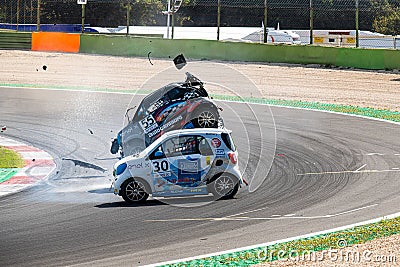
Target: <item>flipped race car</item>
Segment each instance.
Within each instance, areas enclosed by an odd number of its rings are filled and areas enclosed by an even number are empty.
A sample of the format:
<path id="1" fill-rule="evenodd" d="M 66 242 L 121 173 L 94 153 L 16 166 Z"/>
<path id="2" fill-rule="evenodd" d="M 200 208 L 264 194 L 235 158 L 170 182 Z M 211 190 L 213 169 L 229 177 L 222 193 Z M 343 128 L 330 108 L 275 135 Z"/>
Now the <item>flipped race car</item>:
<path id="1" fill-rule="evenodd" d="M 114 179 L 112 186 L 114 194 L 119 195 L 128 203 L 144 202 L 151 193 L 153 197 L 175 197 L 212 194 L 215 199 L 226 198 L 233 198 L 237 192 L 239 187 L 244 181 L 240 172 L 237 159 L 238 155 L 229 130 L 223 129 L 188 129 L 167 132 L 139 154 L 126 157 L 118 161 L 114 166 Z"/>
<path id="2" fill-rule="evenodd" d="M 210 98 L 201 81 L 191 74 L 187 72 L 185 82 L 175 83 L 171 83 L 151 93 L 142 100 L 133 117 L 129 119 L 128 112 L 132 109 L 128 109 L 126 115 L 128 119 L 128 124 L 119 132 L 117 137 L 113 140 L 110 152 L 115 155 L 119 150 L 122 157 L 139 153 L 156 140 L 163 134 L 169 131 L 179 129 L 204 128 L 217 128 L 223 125 L 222 118 L 219 113 L 219 108 Z"/>

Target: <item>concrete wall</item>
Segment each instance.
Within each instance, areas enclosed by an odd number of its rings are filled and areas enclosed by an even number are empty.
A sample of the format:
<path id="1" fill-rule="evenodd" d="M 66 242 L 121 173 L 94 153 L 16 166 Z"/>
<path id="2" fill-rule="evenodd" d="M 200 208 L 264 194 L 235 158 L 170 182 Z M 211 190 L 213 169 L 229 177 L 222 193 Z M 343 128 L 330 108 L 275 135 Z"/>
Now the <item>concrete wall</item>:
<path id="1" fill-rule="evenodd" d="M 376 49 L 365 49 L 311 46 L 285 45 L 269 45 L 253 43 L 227 42 L 222 42 L 207 40 L 171 40 L 156 38 L 141 38 L 126 36 L 88 35 L 81 35 L 80 53 L 88 53 L 125 56 L 137 56 L 146 57 L 150 51 L 152 57 L 164 58 L 173 57 L 181 53 L 190 58 L 197 59 L 257 62 L 292 63 L 305 64 L 314 64 L 331 65 L 351 67 L 365 69 L 400 69 L 400 50 Z"/>

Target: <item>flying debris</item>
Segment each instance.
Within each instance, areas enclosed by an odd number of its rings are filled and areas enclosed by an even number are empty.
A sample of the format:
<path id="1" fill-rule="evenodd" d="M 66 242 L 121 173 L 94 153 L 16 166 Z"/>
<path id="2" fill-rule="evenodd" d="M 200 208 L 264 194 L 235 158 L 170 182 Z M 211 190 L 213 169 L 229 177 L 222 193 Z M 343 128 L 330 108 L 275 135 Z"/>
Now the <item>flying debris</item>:
<path id="1" fill-rule="evenodd" d="M 75 166 L 80 166 L 86 168 L 88 168 L 100 171 L 105 172 L 108 170 L 93 164 L 78 160 L 66 158 L 61 159 L 64 160 L 68 160 L 73 162 Z"/>
<path id="2" fill-rule="evenodd" d="M 147 56 L 148 56 L 148 59 L 151 65 L 155 65 L 151 62 L 150 54 L 153 52 L 149 52 Z"/>
<path id="3" fill-rule="evenodd" d="M 184 58 L 183 54 L 179 54 L 181 55 L 176 56 L 173 60 L 174 63 L 176 68 L 179 70 L 183 68 L 187 63 L 185 57 Z"/>

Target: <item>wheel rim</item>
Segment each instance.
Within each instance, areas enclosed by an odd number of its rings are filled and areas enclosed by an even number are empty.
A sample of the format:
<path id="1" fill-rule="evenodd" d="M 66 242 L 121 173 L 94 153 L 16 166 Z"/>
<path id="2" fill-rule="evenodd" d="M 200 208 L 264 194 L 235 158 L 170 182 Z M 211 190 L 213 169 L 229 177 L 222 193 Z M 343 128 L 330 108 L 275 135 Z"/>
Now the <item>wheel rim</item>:
<path id="1" fill-rule="evenodd" d="M 223 196 L 230 194 L 234 189 L 235 185 L 233 179 L 227 176 L 221 176 L 216 180 L 214 185 L 215 191 L 218 195 Z"/>
<path id="2" fill-rule="evenodd" d="M 208 111 L 203 111 L 198 117 L 198 123 L 201 128 L 209 128 L 215 125 L 216 120 L 215 116 L 212 112 Z"/>
<path id="3" fill-rule="evenodd" d="M 143 200 L 146 196 L 147 194 L 145 190 L 145 187 L 143 183 L 139 181 L 132 181 L 128 183 L 126 187 L 126 196 L 132 201 L 139 201 Z"/>

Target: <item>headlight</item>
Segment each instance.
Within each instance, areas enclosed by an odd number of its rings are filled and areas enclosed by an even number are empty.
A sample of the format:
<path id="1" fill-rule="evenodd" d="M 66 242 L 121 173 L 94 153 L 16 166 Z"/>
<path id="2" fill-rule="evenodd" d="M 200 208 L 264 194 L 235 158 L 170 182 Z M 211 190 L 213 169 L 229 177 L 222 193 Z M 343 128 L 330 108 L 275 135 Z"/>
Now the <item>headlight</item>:
<path id="1" fill-rule="evenodd" d="M 125 163 L 123 163 L 118 166 L 117 167 L 115 173 L 117 175 L 119 175 L 123 173 L 127 167 L 127 164 Z"/>

